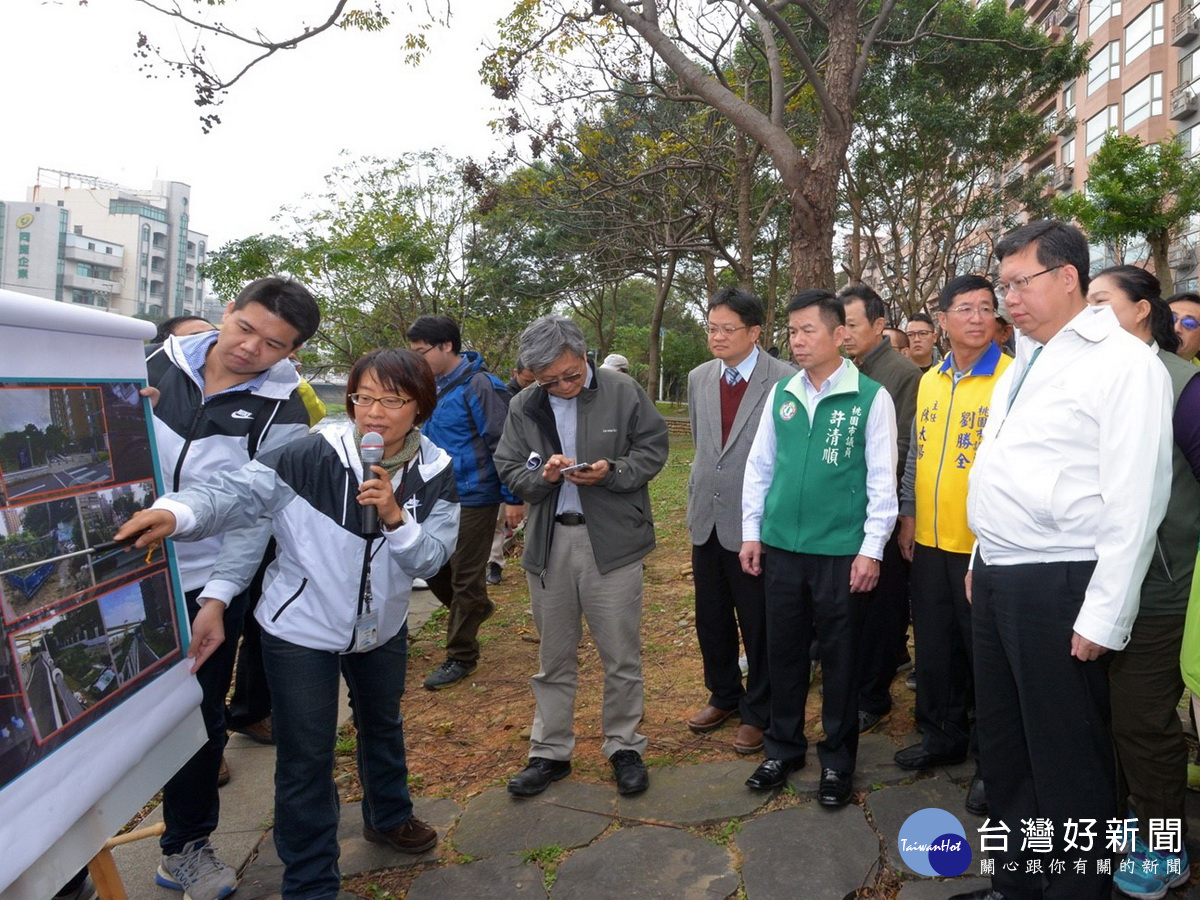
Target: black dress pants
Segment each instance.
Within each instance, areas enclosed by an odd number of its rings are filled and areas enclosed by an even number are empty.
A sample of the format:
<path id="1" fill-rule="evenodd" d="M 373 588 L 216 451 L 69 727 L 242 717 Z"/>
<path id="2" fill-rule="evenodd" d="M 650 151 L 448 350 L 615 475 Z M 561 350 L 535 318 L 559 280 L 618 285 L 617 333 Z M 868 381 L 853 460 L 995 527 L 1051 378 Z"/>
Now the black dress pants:
<path id="1" fill-rule="evenodd" d="M 696 629 L 701 651 L 706 689 L 710 691 L 709 704 L 723 710 L 738 710 L 743 723 L 765 729 L 769 720 L 770 696 L 768 676 L 764 577 L 748 575 L 742 570 L 738 554 L 722 547 L 714 530 L 706 542 L 692 547 L 693 578 L 695 585 Z M 749 662 L 744 688 L 739 662 L 739 632 Z"/>
<path id="2" fill-rule="evenodd" d="M 973 572 L 973 625 L 979 746 L 986 779 L 991 825 L 1001 822 L 1010 829 L 1007 852 L 993 852 L 996 862 L 991 884 L 1009 900 L 1032 898 L 1079 900 L 1110 898 L 1112 876 L 1097 873 L 1097 860 L 1108 856 L 1104 839 L 1107 820 L 1117 815 L 1115 765 L 1109 719 L 1108 653 L 1087 663 L 1070 655 L 1071 633 L 1096 563 L 1084 561 L 988 567 L 977 557 Z M 1054 828 L 1052 851 L 1044 855 L 1022 850 L 1022 820 L 1048 819 Z M 1094 821 L 1092 848 L 1066 847 L 1067 821 Z M 1048 861 L 1057 858 L 1067 862 L 1064 874 L 1051 874 Z M 1042 860 L 1041 873 L 1029 873 L 1029 861 Z M 1075 874 L 1074 860 L 1084 859 L 1086 874 Z"/>
<path id="3" fill-rule="evenodd" d="M 771 687 L 771 714 L 764 740 L 765 756 L 775 759 L 796 760 L 804 758 L 808 745 L 804 734 L 805 706 L 809 687 L 810 645 L 814 629 L 819 633 L 823 678 L 822 719 L 825 738 L 817 744 L 821 767 L 846 772 L 854 772 L 858 743 L 858 715 L 857 646 L 866 596 L 849 591 L 850 569 L 854 556 L 822 556 L 799 553 L 763 546 L 768 652 L 768 676 Z"/>
<path id="4" fill-rule="evenodd" d="M 919 544 L 915 544 L 911 572 L 911 603 L 918 663 L 917 671 L 916 717 L 924 749 L 931 754 L 958 756 L 969 752 L 978 759 L 978 750 L 969 723 L 974 701 L 971 606 L 966 597 L 964 581 L 971 555 L 951 552 Z"/>

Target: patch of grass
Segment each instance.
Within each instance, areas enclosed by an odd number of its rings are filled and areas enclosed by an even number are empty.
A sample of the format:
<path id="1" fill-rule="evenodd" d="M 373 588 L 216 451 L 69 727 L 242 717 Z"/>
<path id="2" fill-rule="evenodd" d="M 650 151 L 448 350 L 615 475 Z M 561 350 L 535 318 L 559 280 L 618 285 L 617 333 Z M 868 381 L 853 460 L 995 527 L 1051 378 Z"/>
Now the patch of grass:
<path id="1" fill-rule="evenodd" d="M 353 723 L 348 721 L 339 726 L 337 739 L 335 743 L 335 753 L 338 755 L 355 755 L 357 744 L 357 733 Z"/>
<path id="2" fill-rule="evenodd" d="M 548 893 L 552 888 L 557 876 L 557 869 L 566 852 L 563 848 L 557 845 L 549 845 L 542 847 L 523 851 L 521 858 L 523 862 L 534 862 L 543 870 L 545 887 Z"/>
<path id="3" fill-rule="evenodd" d="M 689 408 L 687 403 L 675 403 L 663 401 L 656 401 L 656 406 L 660 413 L 665 417 L 687 417 L 689 414 Z"/>
<path id="4" fill-rule="evenodd" d="M 723 825 L 714 837 L 715 841 L 723 846 L 727 846 L 732 842 L 736 835 L 742 831 L 742 822 L 738 819 L 733 819 Z"/>

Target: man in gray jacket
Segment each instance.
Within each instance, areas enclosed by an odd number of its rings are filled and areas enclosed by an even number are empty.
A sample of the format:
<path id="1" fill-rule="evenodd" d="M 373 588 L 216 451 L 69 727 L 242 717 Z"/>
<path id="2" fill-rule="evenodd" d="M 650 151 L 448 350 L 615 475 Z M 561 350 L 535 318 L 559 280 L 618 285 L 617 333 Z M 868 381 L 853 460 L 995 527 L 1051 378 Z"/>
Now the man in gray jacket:
<path id="1" fill-rule="evenodd" d="M 692 568 L 695 587 L 696 627 L 709 697 L 706 705 L 686 721 L 694 733 L 711 733 L 737 712 L 741 720 L 733 741 L 735 751 L 745 754 L 760 752 L 771 709 L 767 675 L 765 597 L 762 577 L 745 574 L 738 557 L 742 544 L 741 517 L 742 487 L 745 464 L 771 386 L 797 373 L 794 367 L 761 351 L 758 345 L 764 319 L 761 300 L 748 291 L 726 287 L 712 296 L 707 313 L 708 346 L 715 359 L 694 368 L 688 376 L 688 398 L 695 453 L 689 480 L 687 520 L 692 544 Z M 739 662 L 739 626 L 748 664 L 744 688 Z"/>
<path id="2" fill-rule="evenodd" d="M 584 615 L 604 663 L 603 752 L 613 766 L 619 794 L 636 794 L 648 788 L 648 776 L 642 758 L 648 741 L 638 731 L 644 703 L 641 655 L 642 558 L 656 546 L 647 485 L 665 463 L 668 451 L 667 425 L 645 392 L 627 375 L 589 363 L 583 333 L 570 319 L 552 314 L 536 320 L 522 334 L 518 353 L 538 383 L 514 398 L 494 459 L 503 482 L 525 503 L 528 513 L 522 566 L 527 572 L 534 617 L 540 633 L 540 670 L 531 681 L 536 704 L 528 766 L 509 781 L 508 791 L 518 797 L 533 796 L 570 773 L 574 742 L 573 717 L 577 678 L 577 652 Z"/>

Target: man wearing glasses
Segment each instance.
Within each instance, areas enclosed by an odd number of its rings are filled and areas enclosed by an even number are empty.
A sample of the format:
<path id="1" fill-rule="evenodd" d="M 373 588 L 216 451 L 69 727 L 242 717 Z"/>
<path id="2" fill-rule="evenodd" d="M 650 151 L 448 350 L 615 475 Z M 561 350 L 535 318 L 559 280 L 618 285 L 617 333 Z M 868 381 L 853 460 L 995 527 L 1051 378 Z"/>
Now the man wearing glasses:
<path id="1" fill-rule="evenodd" d="M 1020 333 L 1015 360 L 997 382 L 979 449 L 969 476 L 968 524 L 977 539 L 967 588 L 972 607 L 979 745 L 992 827 L 1002 821 L 1012 832 L 1007 851 L 996 850 L 992 889 L 959 897 L 1067 896 L 1081 900 L 1110 897 L 1112 881 L 1103 824 L 1117 816 L 1115 765 L 1109 722 L 1108 652 L 1128 644 L 1157 529 L 1166 508 L 1171 478 L 1171 389 L 1168 374 L 1148 345 L 1124 330 L 1109 306 L 1086 305 L 1090 256 L 1086 238 L 1076 228 L 1057 221 L 1035 221 L 1006 236 L 995 246 L 1001 269 L 997 290 Z M 1052 857 L 1081 860 L 1086 872 L 1036 870 L 1018 832 L 1021 821 L 1045 820 L 1054 826 Z M 1095 840 L 1077 840 L 1068 822 L 1085 830 L 1094 821 Z"/>
<path id="2" fill-rule="evenodd" d="M 1176 294 L 1167 299 L 1173 314 L 1175 329 L 1181 340 L 1177 355 L 1200 366 L 1200 294 L 1185 292 Z"/>
<path id="3" fill-rule="evenodd" d="M 893 758 L 900 768 L 918 770 L 961 763 L 970 753 L 977 763 L 965 805 L 975 816 L 988 813 L 978 761 L 977 739 L 969 724 L 974 705 L 970 606 L 965 595 L 965 579 L 974 539 L 966 523 L 967 478 L 989 413 L 994 385 L 1011 361 L 992 340 L 997 303 L 991 281 L 978 275 L 962 275 L 951 280 L 940 293 L 938 319 L 950 342 L 950 352 L 942 364 L 921 377 L 909 453 L 900 493 L 899 545 L 902 555 L 911 562 L 911 607 L 918 653 L 916 715 L 921 741 L 897 752 Z"/>
<path id="4" fill-rule="evenodd" d="M 918 312 L 910 317 L 906 331 L 909 343 L 909 347 L 907 355 L 918 367 L 922 373 L 929 371 L 936 360 L 936 331 L 933 321 L 927 313 Z"/>
<path id="5" fill-rule="evenodd" d="M 412 350 L 422 354 L 434 373 L 438 394 L 433 416 L 422 426 L 422 432 L 453 458 L 461 510 L 457 546 L 449 562 L 426 583 L 439 601 L 448 608 L 446 660 L 425 678 L 425 689 L 443 690 L 463 681 L 476 671 L 481 650 L 477 637 L 480 626 L 496 609 L 487 592 L 487 567 L 500 504 L 505 502 L 508 527 L 515 528 L 523 519 L 523 507 L 502 485 L 492 458 L 504 424 L 510 394 L 502 380 L 488 371 L 478 352 L 462 351 L 460 327 L 445 315 L 421 315 L 406 332 Z"/>
<path id="6" fill-rule="evenodd" d="M 758 345 L 764 319 L 762 303 L 753 293 L 730 287 L 715 294 L 708 307 L 708 347 L 715 358 L 693 369 L 688 375 L 688 401 L 695 452 L 688 489 L 688 525 L 691 537 L 697 632 L 709 698 L 706 706 L 686 721 L 695 734 L 715 731 L 736 712 L 741 720 L 732 744 L 738 753 L 749 754 L 761 750 L 770 712 L 770 695 L 767 675 L 765 599 L 762 577 L 743 572 L 738 555 L 742 545 L 741 514 L 743 475 L 747 457 L 771 386 L 797 373 L 794 367 L 761 351 Z M 739 628 L 749 666 L 744 687 L 739 661 Z"/>
<path id="7" fill-rule="evenodd" d="M 522 565 L 527 572 L 534 618 L 540 634 L 540 669 L 531 682 L 536 705 L 528 765 L 508 782 L 508 791 L 516 797 L 534 796 L 570 773 L 575 740 L 573 720 L 578 668 L 578 649 L 584 616 L 604 664 L 603 751 L 613 768 L 619 794 L 639 794 L 649 786 L 643 758 L 648 740 L 637 731 L 644 705 L 640 633 L 643 557 L 656 546 L 647 484 L 665 464 L 669 445 L 666 423 L 642 388 L 628 376 L 590 363 L 581 329 L 565 316 L 549 315 L 532 322 L 520 336 L 519 355 L 538 383 L 514 397 L 494 460 L 506 485 L 529 506 Z"/>

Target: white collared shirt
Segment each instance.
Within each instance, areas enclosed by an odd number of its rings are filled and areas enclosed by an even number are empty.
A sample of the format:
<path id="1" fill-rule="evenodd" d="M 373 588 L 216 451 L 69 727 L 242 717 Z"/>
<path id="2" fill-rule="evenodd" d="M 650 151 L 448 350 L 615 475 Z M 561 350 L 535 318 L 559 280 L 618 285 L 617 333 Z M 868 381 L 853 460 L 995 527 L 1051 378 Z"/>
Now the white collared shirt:
<path id="1" fill-rule="evenodd" d="M 733 368 L 738 370 L 741 380 L 748 383 L 757 363 L 760 351 L 757 345 L 754 345 L 748 355 L 741 362 L 734 366 L 724 366 L 720 377 L 725 378 L 729 369 Z"/>
<path id="2" fill-rule="evenodd" d="M 590 462 L 586 460 L 578 460 L 576 444 L 578 410 L 577 405 L 578 394 L 570 398 L 561 398 L 551 394 L 549 400 L 555 421 L 563 456 L 581 462 Z M 561 478 L 561 484 L 556 505 L 556 515 L 566 512 L 577 513 L 582 512 L 582 506 L 577 485 L 565 478 Z M 584 379 L 584 389 L 590 386 L 593 379 L 591 367 L 585 360 Z"/>
<path id="3" fill-rule="evenodd" d="M 1026 335 L 1019 338 L 1016 360 L 998 380 L 984 434 L 969 477 L 968 521 L 977 539 L 976 551 L 989 566 L 1095 560 L 1097 564 L 1073 629 L 1084 638 L 1114 650 L 1126 646 L 1138 607 L 1140 588 L 1152 554 L 1156 530 L 1165 513 L 1171 478 L 1171 387 L 1166 370 L 1146 344 L 1123 330 L 1109 306 L 1090 306 L 1078 313 L 1046 344 L 1032 368 L 1028 362 L 1039 345 Z M 1010 391 L 1024 374 L 1024 380 L 1009 409 Z"/>
<path id="4" fill-rule="evenodd" d="M 877 392 L 867 416 L 865 443 L 867 514 L 860 554 L 876 560 L 882 560 L 883 549 L 893 530 L 898 512 L 896 473 L 898 457 L 897 432 L 894 403 L 882 385 Z M 774 418 L 774 392 L 764 406 L 757 431 L 747 459 L 743 487 L 743 541 L 760 541 L 762 520 L 766 496 L 775 473 L 776 437 Z M 807 370 L 802 370 L 800 376 L 808 398 L 808 410 L 814 410 L 817 402 L 839 383 L 851 364 L 849 360 L 844 361 L 819 387 L 812 384 Z M 774 386 L 771 391 L 778 391 L 789 382 L 785 379 Z"/>

